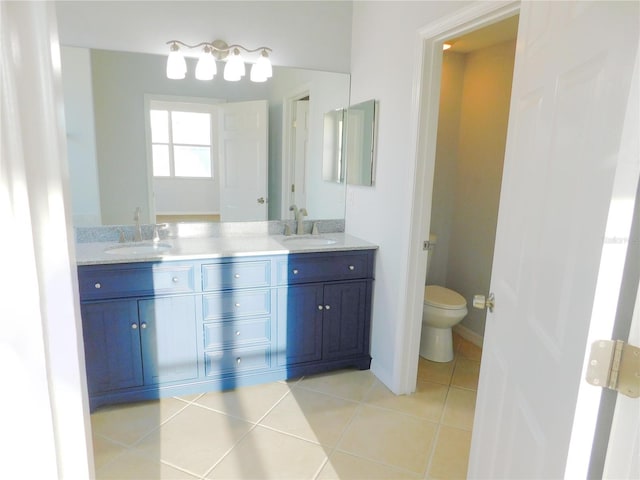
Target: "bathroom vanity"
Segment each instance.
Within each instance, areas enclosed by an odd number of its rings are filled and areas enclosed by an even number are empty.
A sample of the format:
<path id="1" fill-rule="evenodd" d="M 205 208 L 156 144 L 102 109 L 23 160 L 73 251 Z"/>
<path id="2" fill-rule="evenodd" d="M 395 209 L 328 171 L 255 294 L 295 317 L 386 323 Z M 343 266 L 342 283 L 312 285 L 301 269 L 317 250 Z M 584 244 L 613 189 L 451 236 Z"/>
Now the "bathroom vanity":
<path id="1" fill-rule="evenodd" d="M 290 378 L 347 367 L 366 369 L 370 366 L 369 345 L 371 304 L 375 247 L 343 234 L 331 234 L 335 239 L 331 245 L 287 247 L 271 237 L 252 242 L 228 241 L 223 249 L 213 240 L 178 241 L 173 250 L 155 258 L 134 255 L 110 256 L 98 247 L 87 247 L 79 256 L 78 272 L 87 375 L 91 409 L 113 403 L 203 392 Z"/>

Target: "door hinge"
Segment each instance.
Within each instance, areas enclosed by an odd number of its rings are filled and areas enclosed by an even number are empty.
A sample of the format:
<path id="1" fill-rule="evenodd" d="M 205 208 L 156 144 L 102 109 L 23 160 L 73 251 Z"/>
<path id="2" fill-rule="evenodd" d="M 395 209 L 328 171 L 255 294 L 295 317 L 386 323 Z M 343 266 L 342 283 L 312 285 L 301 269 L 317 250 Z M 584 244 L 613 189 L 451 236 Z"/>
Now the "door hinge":
<path id="1" fill-rule="evenodd" d="M 598 340 L 592 344 L 586 375 L 587 382 L 593 385 L 609 388 L 629 397 L 636 398 L 640 396 L 640 348 L 626 343 L 620 340 Z"/>
<path id="2" fill-rule="evenodd" d="M 291 184 L 291 193 L 295 193 L 295 184 Z"/>

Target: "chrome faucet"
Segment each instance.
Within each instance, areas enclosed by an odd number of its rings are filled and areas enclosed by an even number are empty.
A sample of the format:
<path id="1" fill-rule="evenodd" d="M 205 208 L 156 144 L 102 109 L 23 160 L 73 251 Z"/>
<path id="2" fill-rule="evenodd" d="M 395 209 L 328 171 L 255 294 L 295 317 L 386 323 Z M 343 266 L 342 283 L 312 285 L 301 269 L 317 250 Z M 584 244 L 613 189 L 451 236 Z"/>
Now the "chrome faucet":
<path id="1" fill-rule="evenodd" d="M 296 218 L 297 226 L 297 234 L 300 235 L 304 234 L 304 219 L 303 217 L 308 215 L 308 214 L 305 208 L 302 208 L 298 210 Z"/>
<path id="2" fill-rule="evenodd" d="M 136 207 L 134 214 L 135 227 L 134 236 L 134 241 L 138 241 L 136 242 L 142 241 L 142 231 L 140 223 L 140 219 L 141 209 L 140 207 Z"/>

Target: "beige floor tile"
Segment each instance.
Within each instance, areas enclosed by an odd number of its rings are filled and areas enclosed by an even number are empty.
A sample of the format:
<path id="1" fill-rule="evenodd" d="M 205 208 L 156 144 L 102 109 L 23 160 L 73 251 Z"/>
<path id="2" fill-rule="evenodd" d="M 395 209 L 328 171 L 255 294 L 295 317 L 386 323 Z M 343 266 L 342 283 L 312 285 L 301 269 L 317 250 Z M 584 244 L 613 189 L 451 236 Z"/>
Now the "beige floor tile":
<path id="1" fill-rule="evenodd" d="M 467 475 L 467 470 L 471 440 L 471 432 L 450 427 L 441 425 L 433 457 L 429 468 L 428 477 L 434 479 L 465 479 Z"/>
<path id="2" fill-rule="evenodd" d="M 172 398 L 167 398 L 159 400 L 111 406 L 100 409 L 91 415 L 92 428 L 95 433 L 110 440 L 131 446 L 155 429 L 163 422 L 188 406 L 185 402 Z"/>
<path id="3" fill-rule="evenodd" d="M 458 337 L 458 341 L 454 341 L 454 346 L 456 349 L 456 353 L 458 357 L 463 357 L 471 360 L 480 361 L 482 354 L 482 349 L 476 345 L 461 337 Z"/>
<path id="4" fill-rule="evenodd" d="M 421 474 L 425 471 L 430 451 L 435 434 L 437 425 L 426 420 L 396 412 L 367 405 L 363 405 L 345 433 L 337 448 L 341 451 Z"/>
<path id="5" fill-rule="evenodd" d="M 197 477 L 184 472 L 169 465 L 164 464 L 157 459 L 138 454 L 134 452 L 128 452 L 104 468 L 96 469 L 96 480 L 103 480 L 195 480 Z"/>
<path id="6" fill-rule="evenodd" d="M 470 431 L 473 426 L 473 421 L 475 409 L 476 392 L 471 390 L 462 389 L 454 387 L 450 387 L 445 406 L 442 422 L 442 424 Z"/>
<path id="7" fill-rule="evenodd" d="M 286 384 L 275 382 L 266 384 L 240 388 L 222 392 L 213 392 L 207 393 L 197 399 L 194 403 L 255 423 L 261 418 L 284 396 L 288 393 L 290 389 Z"/>
<path id="8" fill-rule="evenodd" d="M 426 381 L 446 385 L 450 384 L 454 368 L 454 361 L 442 363 L 438 362 L 433 362 L 420 357 L 418 365 L 418 375 L 417 377 L 419 381 Z"/>
<path id="9" fill-rule="evenodd" d="M 219 413 L 196 405 L 190 405 L 155 431 L 136 446 L 135 451 L 149 458 L 155 458 L 197 475 L 203 475 L 218 461 L 223 457 L 225 453 L 247 433 L 253 425 L 237 418 Z"/>
<path id="10" fill-rule="evenodd" d="M 380 382 L 374 385 L 365 398 L 366 403 L 373 405 L 398 411 L 423 418 L 438 423 L 441 418 L 447 394 L 448 387 L 441 384 L 419 381 L 416 388 L 416 392 L 410 395 L 396 395 Z"/>
<path id="11" fill-rule="evenodd" d="M 93 433 L 93 442 L 94 464 L 97 469 L 103 467 L 125 452 L 127 448 L 121 445 L 100 437 Z"/>
<path id="12" fill-rule="evenodd" d="M 285 434 L 257 426 L 209 473 L 207 478 L 218 479 L 310 479 L 314 478 L 327 457 L 323 447 Z"/>
<path id="13" fill-rule="evenodd" d="M 374 383 L 378 381 L 370 370 L 343 370 L 341 371 L 321 374 L 303 378 L 296 386 L 309 389 L 355 401 L 361 401 Z"/>
<path id="14" fill-rule="evenodd" d="M 127 448 L 104 438 L 97 436 L 94 432 L 93 439 L 93 462 L 97 469 L 105 466 L 119 456 L 126 452 Z"/>
<path id="15" fill-rule="evenodd" d="M 421 479 L 422 475 L 385 465 L 341 452 L 335 451 L 332 455 L 319 474 L 316 480 L 394 480 L 417 479 Z"/>
<path id="16" fill-rule="evenodd" d="M 359 404 L 352 401 L 300 388 L 294 388 L 259 424 L 330 447 L 336 444 L 350 420 L 353 416 Z"/>
<path id="17" fill-rule="evenodd" d="M 461 357 L 458 357 L 456 361 L 451 384 L 453 386 L 476 390 L 477 390 L 480 367 L 480 362 Z"/>

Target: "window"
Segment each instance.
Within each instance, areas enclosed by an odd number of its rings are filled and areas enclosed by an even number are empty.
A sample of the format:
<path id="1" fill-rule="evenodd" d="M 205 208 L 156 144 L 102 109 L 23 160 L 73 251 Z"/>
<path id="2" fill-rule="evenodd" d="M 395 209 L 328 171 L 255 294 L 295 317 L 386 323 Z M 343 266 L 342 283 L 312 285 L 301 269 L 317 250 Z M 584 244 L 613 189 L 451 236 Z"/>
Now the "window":
<path id="1" fill-rule="evenodd" d="M 167 102 L 151 101 L 149 110 L 151 135 L 151 152 L 154 177 L 176 177 L 213 178 L 212 115 L 202 105 L 177 102 Z"/>

